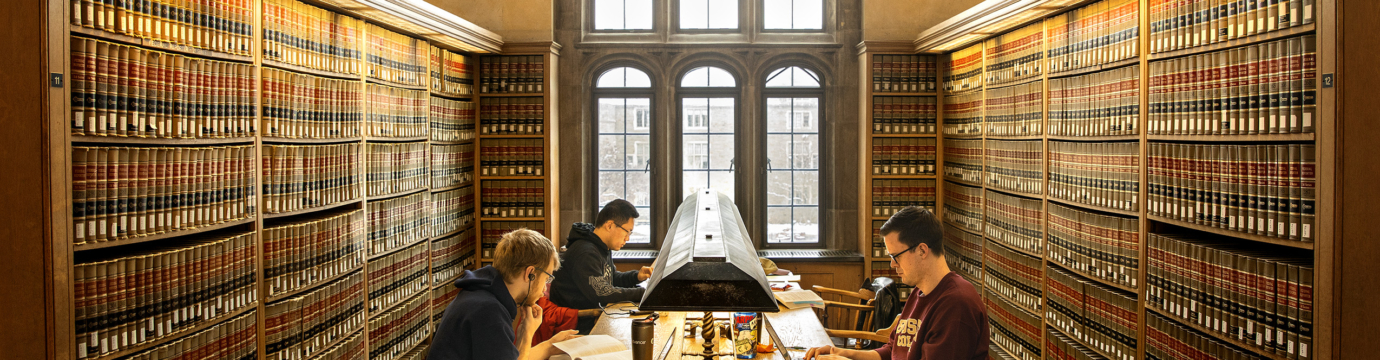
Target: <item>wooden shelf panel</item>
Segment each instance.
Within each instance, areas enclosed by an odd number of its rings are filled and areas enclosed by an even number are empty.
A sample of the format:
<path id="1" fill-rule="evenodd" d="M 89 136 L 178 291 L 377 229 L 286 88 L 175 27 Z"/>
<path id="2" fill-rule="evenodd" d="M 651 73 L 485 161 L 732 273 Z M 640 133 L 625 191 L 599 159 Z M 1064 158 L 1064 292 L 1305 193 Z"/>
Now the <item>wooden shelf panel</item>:
<path id="1" fill-rule="evenodd" d="M 474 143 L 475 139 L 471 139 L 469 140 L 446 141 L 430 140 L 429 142 L 434 145 L 458 145 Z"/>
<path id="2" fill-rule="evenodd" d="M 406 89 L 412 90 L 429 91 L 425 85 L 409 85 L 381 79 L 379 79 L 367 76 L 363 76 L 368 83 L 390 86 L 390 87 Z"/>
<path id="3" fill-rule="evenodd" d="M 1279 141 L 1315 141 L 1316 137 L 1314 133 L 1300 133 L 1298 134 L 1272 134 L 1250 135 L 1147 135 L 1147 139 L 1153 141 L 1191 141 L 1214 142 L 1256 142 Z"/>
<path id="4" fill-rule="evenodd" d="M 364 139 L 361 137 L 339 138 L 317 139 L 295 138 L 267 137 L 260 138 L 263 143 L 278 144 L 332 144 L 358 142 Z"/>
<path id="5" fill-rule="evenodd" d="M 1110 70 L 1140 63 L 1140 56 L 1137 57 L 1110 63 L 1090 66 L 1078 69 L 1059 72 L 1049 73 L 1047 78 L 1052 78 L 1067 77 L 1087 74 Z"/>
<path id="6" fill-rule="evenodd" d="M 264 299 L 265 304 L 269 304 L 296 296 L 316 289 L 363 270 L 363 262 L 359 266 L 352 268 L 334 276 L 329 277 L 305 286 L 276 295 L 269 296 Z M 267 294 L 266 290 L 264 293 Z"/>
<path id="7" fill-rule="evenodd" d="M 71 143 L 108 144 L 135 145 L 219 145 L 242 144 L 251 144 L 255 141 L 254 137 L 209 138 L 154 138 L 132 137 L 102 136 L 74 136 L 71 136 Z"/>
<path id="8" fill-rule="evenodd" d="M 1046 259 L 1045 261 L 1047 266 L 1053 266 L 1070 273 L 1075 274 L 1084 279 L 1106 286 L 1130 293 L 1136 295 L 1136 299 L 1138 303 L 1143 303 L 1139 293 L 1135 288 L 1125 285 L 1110 282 L 1101 278 L 1092 276 L 1082 271 L 1074 269 Z"/>
<path id="9" fill-rule="evenodd" d="M 429 136 L 425 136 L 402 137 L 388 137 L 368 136 L 364 138 L 366 141 L 373 142 L 408 142 L 429 141 Z"/>
<path id="10" fill-rule="evenodd" d="M 310 208 L 302 209 L 291 211 L 271 214 L 265 213 L 262 218 L 266 219 L 281 218 L 310 213 L 324 211 L 338 208 L 352 204 L 360 203 L 361 199 L 350 200 L 326 205 Z"/>
<path id="11" fill-rule="evenodd" d="M 1189 48 L 1150 54 L 1147 59 L 1152 61 L 1211 52 L 1237 47 L 1262 43 L 1314 32 L 1317 24 L 1316 23 L 1278 30 L 1271 32 L 1249 36 L 1217 43 Z"/>
<path id="12" fill-rule="evenodd" d="M 419 188 L 395 193 L 372 196 L 368 197 L 367 200 L 368 202 L 372 202 L 405 196 L 426 191 L 428 191 L 428 187 L 423 187 Z"/>
<path id="13" fill-rule="evenodd" d="M 315 76 L 347 80 L 360 80 L 363 76 L 359 74 L 352 74 L 335 72 L 326 70 L 322 70 L 284 63 L 272 60 L 262 59 L 262 64 L 267 67 L 288 71 L 312 75 Z"/>
<path id="14" fill-rule="evenodd" d="M 156 40 L 142 38 L 110 32 L 104 30 L 77 26 L 69 26 L 71 33 L 104 40 L 163 51 L 198 57 L 235 62 L 250 63 L 254 62 L 254 57 L 249 55 L 238 55 L 178 45 Z"/>
<path id="15" fill-rule="evenodd" d="M 1139 211 L 1130 211 L 1080 203 L 1062 199 L 1051 196 L 1047 196 L 1046 199 L 1051 202 L 1058 203 L 1062 205 L 1079 208 L 1114 214 L 1131 217 L 1140 217 Z"/>
<path id="16" fill-rule="evenodd" d="M 210 225 L 197 228 L 159 233 L 138 237 L 111 241 L 80 244 L 73 245 L 73 251 L 83 251 L 101 249 L 155 241 L 209 232 L 242 225 L 254 223 L 256 218 L 252 217 Z"/>
<path id="17" fill-rule="evenodd" d="M 1147 312 L 1154 313 L 1179 325 L 1184 326 L 1223 342 L 1257 355 L 1265 359 L 1276 360 L 1288 360 L 1289 357 L 1270 353 L 1262 351 L 1254 345 L 1250 344 L 1224 336 L 1219 333 L 1211 331 L 1201 326 L 1191 323 L 1183 321 L 1178 316 L 1170 314 L 1166 311 L 1154 307 L 1148 306 L 1143 306 Z"/>
<path id="18" fill-rule="evenodd" d="M 1270 244 L 1294 248 L 1310 250 L 1314 250 L 1314 243 L 1253 234 L 1249 234 L 1215 227 L 1200 225 L 1178 220 L 1171 219 L 1159 216 L 1147 215 L 1147 219 L 1158 222 L 1199 231 L 1250 241 Z"/>
<path id="19" fill-rule="evenodd" d="M 468 95 L 461 95 L 451 94 L 432 90 L 428 93 L 433 96 L 444 98 L 452 100 L 459 100 L 468 101 L 474 98 L 474 94 Z"/>

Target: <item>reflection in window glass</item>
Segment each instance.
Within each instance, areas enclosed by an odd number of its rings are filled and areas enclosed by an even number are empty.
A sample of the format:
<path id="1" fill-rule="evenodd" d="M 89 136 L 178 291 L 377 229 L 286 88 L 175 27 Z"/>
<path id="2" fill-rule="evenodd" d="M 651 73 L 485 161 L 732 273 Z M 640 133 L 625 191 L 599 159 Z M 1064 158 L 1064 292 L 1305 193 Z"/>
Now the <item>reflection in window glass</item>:
<path id="1" fill-rule="evenodd" d="M 767 182 L 767 240 L 771 243 L 816 243 L 820 241 L 819 196 L 819 97 L 801 98 L 767 98 L 768 161 Z"/>
<path id="2" fill-rule="evenodd" d="M 651 84 L 648 75 L 640 70 L 634 68 L 624 67 L 619 67 L 607 71 L 602 74 L 596 82 L 596 87 L 603 88 L 649 88 Z"/>
<path id="3" fill-rule="evenodd" d="M 683 157 L 682 162 L 683 176 L 682 180 L 683 192 L 681 196 L 685 197 L 706 188 L 712 188 L 734 200 L 734 163 L 735 149 L 734 134 L 735 98 L 684 98 L 682 102 L 682 135 Z"/>
<path id="4" fill-rule="evenodd" d="M 817 30 L 822 29 L 823 17 L 823 0 L 764 0 L 763 6 L 764 24 L 764 29 L 781 30 Z"/>
<path id="5" fill-rule="evenodd" d="M 594 0 L 595 30 L 652 30 L 652 0 Z"/>
<path id="6" fill-rule="evenodd" d="M 680 29 L 738 29 L 738 0 L 680 0 Z"/>
<path id="7" fill-rule="evenodd" d="M 600 209 L 610 201 L 622 198 L 632 203 L 641 215 L 637 220 L 629 243 L 650 243 L 651 217 L 650 202 L 651 194 L 650 167 L 651 153 L 649 124 L 650 98 L 599 98 L 598 103 L 598 201 Z"/>

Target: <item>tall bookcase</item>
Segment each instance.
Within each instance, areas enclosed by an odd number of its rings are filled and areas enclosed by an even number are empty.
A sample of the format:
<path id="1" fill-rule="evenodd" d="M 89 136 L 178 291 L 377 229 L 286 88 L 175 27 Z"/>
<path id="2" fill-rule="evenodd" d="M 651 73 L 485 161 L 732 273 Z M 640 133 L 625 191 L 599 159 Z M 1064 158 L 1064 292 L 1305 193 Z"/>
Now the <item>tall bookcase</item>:
<path id="1" fill-rule="evenodd" d="M 55 255 L 56 284 L 54 346 L 59 359 L 115 359 L 183 341 L 183 352 L 201 348 L 257 358 L 308 358 L 406 359 L 424 355 L 434 321 L 454 293 L 445 291 L 459 270 L 439 274 L 442 259 L 461 269 L 477 268 L 479 246 L 474 218 L 478 183 L 473 177 L 444 185 L 431 183 L 435 148 L 444 146 L 453 162 L 476 164 L 475 136 L 435 137 L 437 128 L 473 133 L 477 110 L 465 115 L 450 107 L 452 124 L 431 115 L 432 105 L 478 103 L 480 97 L 460 89 L 478 79 L 437 70 L 429 52 L 444 51 L 455 59 L 469 58 L 471 76 L 478 58 L 510 48 L 496 35 L 442 11 L 388 0 L 238 0 L 200 8 L 172 2 L 153 4 L 208 16 L 168 20 L 109 1 L 51 1 L 68 22 L 56 24 L 71 41 L 70 60 L 85 52 L 77 45 L 98 42 L 102 50 L 118 47 L 126 52 L 101 51 L 96 64 L 67 61 L 59 68 L 84 86 L 95 86 L 96 102 L 83 102 L 83 87 L 73 87 L 56 103 L 67 104 L 66 117 L 53 119 L 54 129 L 72 129 L 93 103 L 114 127 L 116 117 L 128 117 L 128 130 L 69 132 L 54 159 L 68 181 L 53 196 L 71 206 L 84 181 L 98 176 L 73 164 L 93 165 L 71 156 L 79 148 L 127 152 L 144 162 L 108 160 L 111 165 L 156 165 L 162 158 L 142 154 L 166 151 L 211 152 L 227 147 L 241 147 L 247 157 L 216 162 L 187 157 L 187 168 L 109 169 L 111 189 L 132 188 L 91 199 L 111 203 L 111 229 L 138 229 L 140 225 L 112 225 L 124 217 L 141 218 L 164 203 L 114 200 L 143 196 L 143 180 L 208 184 L 205 196 L 164 196 L 171 201 L 193 201 L 200 225 L 166 229 L 154 226 L 143 236 L 77 242 L 74 221 L 88 213 L 67 211 L 66 228 L 54 230 L 53 249 L 71 256 Z M 146 270 L 166 265 L 158 255 L 226 237 L 249 240 L 252 246 L 233 253 L 250 276 L 224 286 L 247 291 L 238 298 L 192 304 L 175 311 L 161 301 L 172 297 L 154 289 L 183 289 L 172 282 L 223 278 L 190 271 L 182 278 Z M 80 265 L 132 257 L 140 257 L 124 270 L 141 275 L 117 278 L 106 273 L 82 273 Z M 155 116 L 166 115 L 212 125 L 160 138 Z M 139 298 L 93 308 L 117 288 Z M 323 330 L 282 328 L 283 321 L 329 327 Z M 326 315 L 319 309 L 286 305 L 297 300 L 325 306 Z M 87 83 L 77 77 L 99 71 L 101 84 Z M 221 343 L 194 342 L 193 337 L 232 339 Z M 307 230 L 334 218 L 336 227 Z M 164 328 L 162 312 L 177 313 Z M 94 310 L 109 314 L 123 314 L 91 319 Z M 295 125 L 299 132 L 284 132 L 279 126 Z M 554 165 L 555 149 L 543 147 Z M 296 196 L 277 206 L 281 194 Z M 453 86 L 431 86 L 443 79 Z M 553 103 L 554 91 L 541 98 Z M 546 63 L 554 70 L 554 52 Z M 376 181 L 390 187 L 372 189 Z M 207 134 L 225 127 L 231 132 Z M 203 67 L 187 68 L 186 60 Z"/>
<path id="2" fill-rule="evenodd" d="M 1214 134 L 1236 118 L 1217 119 L 1218 114 L 1231 114 L 1232 108 L 1204 108 L 1212 118 L 1160 106 L 1174 89 L 1170 69 L 1202 69 L 1201 64 L 1249 64 L 1215 56 L 1261 45 L 1272 53 L 1296 56 L 1291 43 L 1307 36 L 1316 38 L 1317 72 L 1287 78 L 1282 93 L 1296 92 L 1310 102 L 1306 80 L 1322 83 L 1321 75 L 1329 71 L 1336 53 L 1334 42 L 1336 1 L 1279 2 L 1284 14 L 1308 15 L 1314 22 L 1272 26 L 1258 32 L 1211 41 L 1214 25 L 1232 25 L 1231 17 L 1204 18 L 1209 21 L 1189 32 L 1187 46 L 1163 50 L 1152 44 L 1165 34 L 1151 30 L 1164 28 L 1162 10 L 1172 9 L 1172 2 L 1124 0 L 1120 1 L 1052 1 L 1033 7 L 1004 9 L 997 4 L 963 13 L 923 33 L 905 53 L 932 53 L 944 57 L 975 46 L 983 55 L 982 97 L 984 125 L 991 125 L 994 92 L 1014 85 L 1040 83 L 1042 132 L 1017 136 L 993 135 L 987 132 L 967 138 L 978 142 L 983 153 L 981 181 L 942 180 L 941 187 L 966 186 L 983 194 L 978 227 L 946 226 L 983 239 L 981 279 L 971 279 L 984 295 L 994 321 L 1025 321 L 1034 326 L 1025 340 L 1031 347 L 1023 348 L 1012 337 L 1020 337 L 1018 328 L 1001 336 L 993 326 L 993 357 L 1009 359 L 1074 358 L 1150 359 L 1155 347 L 1193 348 L 1215 356 L 1239 353 L 1266 359 L 1334 358 L 1336 290 L 1333 263 L 1335 256 L 1333 189 L 1336 128 L 1334 96 L 1317 86 L 1314 128 L 1310 131 L 1287 131 L 1234 134 Z M 1212 190 L 1242 195 L 1243 191 L 1213 185 L 1236 180 L 1218 175 L 1248 159 L 1217 148 L 1270 149 L 1286 161 L 1298 160 L 1305 172 L 1309 169 L 1307 148 L 1316 148 L 1315 198 L 1312 241 L 1292 240 L 1273 229 L 1271 235 L 1229 229 L 1224 215 L 1232 200 L 1212 200 Z M 1183 309 L 1163 299 L 1195 286 L 1191 276 L 1222 274 L 1245 278 L 1248 271 L 1262 271 L 1270 259 L 1269 268 L 1290 269 L 1269 283 L 1295 287 L 1312 286 L 1301 299 L 1285 291 L 1256 303 L 1257 308 L 1281 299 L 1311 305 L 1311 322 L 1281 306 L 1279 328 L 1296 333 L 1311 332 L 1312 340 L 1285 337 L 1278 349 L 1255 345 L 1250 336 L 1265 337 L 1262 322 L 1232 320 L 1232 301 L 1246 301 L 1229 288 L 1240 285 L 1225 281 L 1222 288 L 1204 287 L 1204 301 L 1185 301 Z M 1120 7 L 1135 9 L 1132 38 L 1120 38 L 1136 48 L 1128 57 L 1107 56 L 1097 63 L 1072 68 L 1060 66 L 1056 42 L 1061 40 L 1064 16 L 1093 14 Z M 1135 99 L 1126 101 L 1137 108 L 1128 114 L 1135 129 L 1072 134 L 1056 131 L 1059 110 L 1078 100 L 1065 98 L 1058 90 L 1119 79 L 1134 78 Z M 1125 191 L 1135 203 L 1101 202 L 1052 191 L 1069 157 L 1058 155 L 1063 151 L 1089 155 L 1107 155 L 1121 150 L 1132 151 L 1134 186 Z M 1043 192 L 1033 193 L 1001 188 L 992 181 L 993 150 L 1018 141 L 1040 143 L 1042 165 L 1038 178 Z M 1028 228 L 1039 233 L 1036 252 L 1007 240 L 994 238 L 992 216 L 1001 214 L 991 206 L 996 198 L 1024 200 L 1022 210 L 1038 210 L 1039 220 Z M 1037 76 L 1007 82 L 991 72 L 1008 63 L 994 60 L 1006 48 L 998 47 L 1025 29 L 1036 29 L 1042 34 L 1037 58 L 1016 62 L 1040 65 Z M 999 288 L 1019 284 L 1021 279 L 995 279 L 992 272 L 1011 267 L 1003 256 L 1038 261 L 1039 279 L 1026 288 L 1038 291 L 1038 302 L 1023 301 L 1019 292 L 1005 291 Z M 1177 218 L 1164 215 L 1164 188 L 1198 186 L 1207 200 L 1177 206 L 1196 209 Z M 1227 164 L 1195 168 L 1199 183 L 1168 181 L 1166 161 L 1200 160 Z M 1097 326 L 1114 326 L 1118 316 L 1125 321 L 1126 344 L 1113 346 L 1092 327 L 1069 327 L 1083 320 Z M 1109 240 L 1102 258 L 1079 258 L 1066 248 L 1071 240 Z M 1199 119 L 1180 123 L 1199 132 L 1176 136 L 1152 131 L 1157 121 Z M 1110 235 L 1076 238 L 1073 227 L 1096 229 Z M 1189 270 L 1182 280 L 1157 269 L 1167 268 Z M 1118 256 L 1127 256 L 1133 266 L 1116 267 Z M 1306 175 L 1282 174 L 1283 178 L 1300 177 L 1299 188 L 1309 181 Z M 946 225 L 956 216 L 940 206 Z M 1114 88 L 1096 88 L 1090 94 L 1115 93 Z M 1121 315 L 1107 315 L 1104 309 L 1126 309 Z M 1001 14 L 996 18 L 977 21 L 977 15 Z M 1068 308 L 1074 298 L 1082 302 L 1077 310 Z M 1192 45 L 1193 33 L 1200 33 L 1200 45 Z M 1084 47 L 1080 51 L 1100 51 L 1109 47 Z M 1189 265 L 1165 263 L 1170 256 Z M 1217 95 L 1203 95 L 1193 100 L 1218 99 Z M 1194 152 L 1172 152 L 1174 147 L 1188 148 Z M 1070 312 L 1088 316 L 1082 319 L 1069 317 Z M 1303 194 L 1300 201 L 1305 207 L 1310 199 Z M 1096 313 L 1107 320 L 1088 320 Z M 1237 328 L 1253 327 L 1258 335 Z M 941 197 L 941 204 L 954 200 Z"/>

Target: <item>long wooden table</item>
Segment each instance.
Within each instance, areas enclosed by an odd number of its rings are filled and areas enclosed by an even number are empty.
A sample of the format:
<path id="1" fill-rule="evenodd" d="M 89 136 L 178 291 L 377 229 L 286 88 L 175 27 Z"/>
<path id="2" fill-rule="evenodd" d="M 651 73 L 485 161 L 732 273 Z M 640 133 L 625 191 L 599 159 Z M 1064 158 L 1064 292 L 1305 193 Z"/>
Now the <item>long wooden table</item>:
<path id="1" fill-rule="evenodd" d="M 831 344 L 826 332 L 811 308 L 791 310 L 782 307 L 778 313 L 766 313 L 767 318 L 786 347 L 800 347 L 805 349 Z M 683 344 L 682 329 L 688 313 L 692 319 L 697 318 L 703 313 L 667 312 L 660 312 L 660 317 L 657 321 L 653 343 L 654 347 L 653 354 L 654 360 L 666 360 L 701 359 L 697 357 L 680 356 Z M 590 333 L 607 335 L 619 340 L 631 350 L 631 322 L 635 319 L 645 318 L 645 316 L 631 317 L 624 315 L 608 315 L 603 313 Z M 769 354 L 758 353 L 757 360 L 786 360 L 777 351 Z M 788 350 L 792 357 L 797 360 L 803 358 L 805 350 Z M 761 338 L 768 339 L 768 335 L 764 332 Z M 779 347 L 784 344 L 775 344 Z"/>

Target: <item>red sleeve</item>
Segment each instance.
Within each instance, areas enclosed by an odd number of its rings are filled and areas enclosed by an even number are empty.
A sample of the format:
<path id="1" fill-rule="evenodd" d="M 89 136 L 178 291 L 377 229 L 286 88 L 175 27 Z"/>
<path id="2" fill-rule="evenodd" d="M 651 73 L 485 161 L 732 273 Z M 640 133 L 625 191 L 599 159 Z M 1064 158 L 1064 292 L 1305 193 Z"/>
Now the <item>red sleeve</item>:
<path id="1" fill-rule="evenodd" d="M 538 299 L 537 303 L 543 310 L 543 319 L 542 323 L 535 332 L 533 338 L 532 343 L 537 344 L 551 338 L 556 333 L 566 330 L 572 330 L 576 328 L 578 320 L 578 310 L 558 306 L 544 297 Z"/>
<path id="2" fill-rule="evenodd" d="M 890 342 L 885 345 L 879 348 L 874 350 L 879 355 L 881 360 L 887 360 L 891 359 L 891 353 L 892 351 L 891 344 Z"/>

